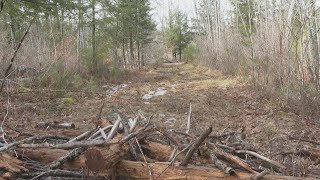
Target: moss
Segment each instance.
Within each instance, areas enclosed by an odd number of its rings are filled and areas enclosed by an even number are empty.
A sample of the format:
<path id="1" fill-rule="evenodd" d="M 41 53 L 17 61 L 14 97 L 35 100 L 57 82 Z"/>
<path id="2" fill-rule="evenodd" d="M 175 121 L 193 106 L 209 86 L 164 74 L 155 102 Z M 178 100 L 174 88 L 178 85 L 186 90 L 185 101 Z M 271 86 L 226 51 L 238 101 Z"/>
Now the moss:
<path id="1" fill-rule="evenodd" d="M 62 103 L 66 105 L 69 105 L 74 103 L 76 101 L 71 97 L 67 97 L 69 98 L 62 98 Z"/>

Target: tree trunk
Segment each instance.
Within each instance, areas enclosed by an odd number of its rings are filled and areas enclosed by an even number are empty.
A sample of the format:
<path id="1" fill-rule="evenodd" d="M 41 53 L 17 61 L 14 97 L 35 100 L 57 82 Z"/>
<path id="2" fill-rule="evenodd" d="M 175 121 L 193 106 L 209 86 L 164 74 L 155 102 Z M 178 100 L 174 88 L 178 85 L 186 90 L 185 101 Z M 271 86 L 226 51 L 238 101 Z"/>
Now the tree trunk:
<path id="1" fill-rule="evenodd" d="M 95 10 L 95 0 L 92 0 L 92 55 L 93 69 L 92 69 L 94 74 L 96 74 L 98 69 L 98 64 L 96 54 L 96 27 Z"/>

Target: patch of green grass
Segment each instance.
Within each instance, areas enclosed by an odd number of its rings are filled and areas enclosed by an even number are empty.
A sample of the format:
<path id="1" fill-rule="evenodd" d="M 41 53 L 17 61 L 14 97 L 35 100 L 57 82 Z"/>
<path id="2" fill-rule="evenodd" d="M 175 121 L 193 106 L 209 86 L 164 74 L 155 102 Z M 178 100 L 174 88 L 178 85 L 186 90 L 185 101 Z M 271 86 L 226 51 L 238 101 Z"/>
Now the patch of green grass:
<path id="1" fill-rule="evenodd" d="M 61 99 L 63 104 L 69 104 L 67 105 L 74 104 L 75 101 L 74 98 L 70 97 L 66 97 L 68 98 L 63 98 Z"/>

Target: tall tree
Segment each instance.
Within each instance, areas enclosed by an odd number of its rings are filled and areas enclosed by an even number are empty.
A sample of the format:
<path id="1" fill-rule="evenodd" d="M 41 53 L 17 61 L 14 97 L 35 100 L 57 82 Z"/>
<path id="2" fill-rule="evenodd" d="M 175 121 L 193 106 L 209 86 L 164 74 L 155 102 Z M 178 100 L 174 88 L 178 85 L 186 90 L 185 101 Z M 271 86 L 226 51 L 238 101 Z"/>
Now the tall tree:
<path id="1" fill-rule="evenodd" d="M 164 30 L 164 35 L 168 46 L 171 48 L 173 57 L 175 59 L 177 59 L 177 55 L 179 55 L 179 59 L 181 62 L 182 58 L 182 53 L 183 51 L 191 41 L 191 32 L 189 27 L 188 22 L 187 16 L 180 11 L 177 11 L 173 13 L 172 14 L 170 10 L 169 17 L 169 18 L 167 26 Z"/>

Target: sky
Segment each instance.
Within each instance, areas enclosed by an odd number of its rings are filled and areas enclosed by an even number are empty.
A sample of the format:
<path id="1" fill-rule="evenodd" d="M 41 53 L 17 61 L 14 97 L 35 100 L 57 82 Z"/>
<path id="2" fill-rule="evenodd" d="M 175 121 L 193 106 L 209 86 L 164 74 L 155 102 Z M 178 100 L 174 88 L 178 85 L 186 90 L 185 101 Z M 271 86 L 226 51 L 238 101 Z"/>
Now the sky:
<path id="1" fill-rule="evenodd" d="M 197 2 L 200 0 L 151 0 L 151 6 L 155 9 L 152 11 L 153 17 L 153 18 L 157 24 L 157 28 L 159 29 L 163 26 L 160 24 L 164 23 L 168 15 L 170 5 L 173 9 L 177 9 L 178 8 L 187 15 L 189 16 L 187 17 L 191 17 L 195 15 L 195 2 Z M 229 5 L 229 0 L 222 0 L 220 1 L 221 5 L 221 8 L 224 13 L 226 13 L 227 9 L 227 8 Z"/>
<path id="2" fill-rule="evenodd" d="M 154 9 L 152 12 L 153 16 L 153 18 L 156 22 L 159 25 L 156 27 L 160 28 L 162 25 L 160 24 L 164 23 L 166 18 L 167 18 L 169 10 L 169 6 L 170 7 L 174 9 L 180 8 L 179 9 L 190 17 L 192 17 L 194 14 L 194 1 L 196 0 L 151 0 L 151 4 Z"/>

